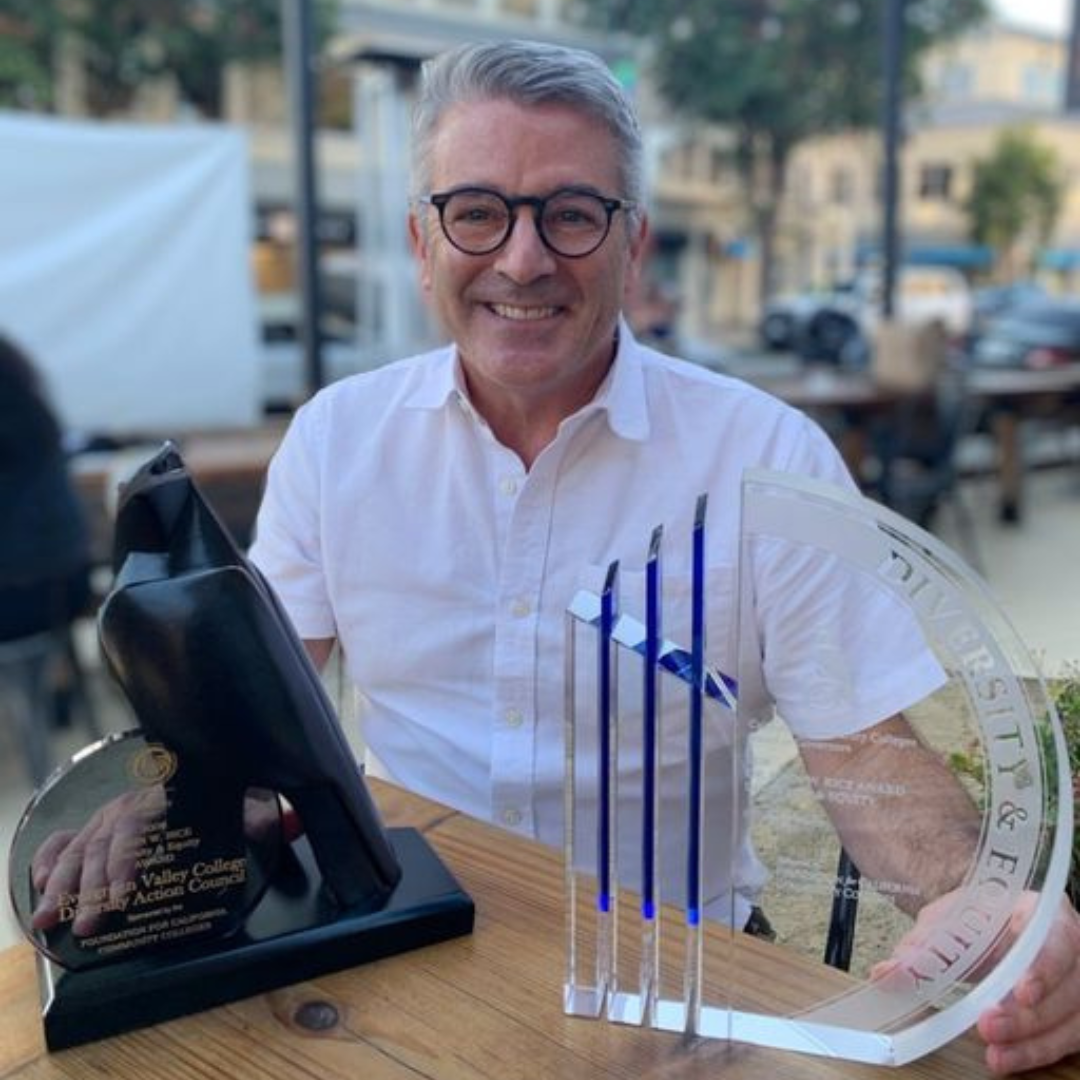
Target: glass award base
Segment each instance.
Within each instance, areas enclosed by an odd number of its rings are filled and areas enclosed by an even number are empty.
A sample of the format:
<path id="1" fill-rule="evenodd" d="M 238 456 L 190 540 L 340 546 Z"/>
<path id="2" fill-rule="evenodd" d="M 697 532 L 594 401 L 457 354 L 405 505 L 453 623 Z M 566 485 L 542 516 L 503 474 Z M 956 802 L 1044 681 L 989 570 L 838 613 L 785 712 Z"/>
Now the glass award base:
<path id="1" fill-rule="evenodd" d="M 329 907 L 321 888 L 321 878 L 307 842 L 302 839 L 291 845 L 290 866 L 284 866 L 248 916 L 242 929 L 228 938 L 161 952 L 144 952 L 130 960 L 77 971 L 67 970 L 39 952 L 42 1011 L 46 1045 L 55 1050 L 106 1037 L 472 932 L 475 907 L 423 837 L 415 829 L 389 829 L 391 843 L 404 871 L 388 901 L 376 911 L 350 912 Z"/>

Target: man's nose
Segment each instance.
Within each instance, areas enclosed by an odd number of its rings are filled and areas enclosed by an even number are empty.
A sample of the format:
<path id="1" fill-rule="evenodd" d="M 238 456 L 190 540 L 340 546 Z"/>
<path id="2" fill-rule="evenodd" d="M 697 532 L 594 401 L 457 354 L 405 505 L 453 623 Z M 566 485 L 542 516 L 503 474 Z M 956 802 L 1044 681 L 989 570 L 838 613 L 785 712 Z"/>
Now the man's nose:
<path id="1" fill-rule="evenodd" d="M 515 221 L 509 237 L 497 254 L 496 269 L 514 281 L 524 283 L 552 273 L 555 266 L 555 255 L 547 247 L 540 236 L 536 214 L 531 206 L 520 206 L 515 209 Z"/>

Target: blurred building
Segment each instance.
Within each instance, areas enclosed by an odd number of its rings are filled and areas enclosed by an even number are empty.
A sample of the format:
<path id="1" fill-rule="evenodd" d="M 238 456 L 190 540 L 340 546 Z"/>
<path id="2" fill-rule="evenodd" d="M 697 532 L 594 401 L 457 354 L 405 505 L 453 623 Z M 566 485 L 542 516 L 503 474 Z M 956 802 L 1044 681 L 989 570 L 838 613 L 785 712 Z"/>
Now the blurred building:
<path id="1" fill-rule="evenodd" d="M 673 120 L 649 87 L 642 43 L 620 35 L 588 33 L 574 18 L 583 0 L 340 0 L 340 25 L 317 75 L 321 123 L 316 135 L 319 209 L 317 227 L 323 253 L 324 297 L 330 328 L 357 326 L 362 347 L 376 361 L 406 352 L 430 339 L 404 237 L 408 118 L 419 62 L 440 49 L 468 39 L 526 36 L 584 46 L 604 56 L 634 96 L 644 120 L 650 176 L 652 243 L 640 307 L 641 329 L 706 353 L 728 331 L 755 325 L 760 308 L 758 254 L 724 130 Z M 930 53 L 925 63 L 926 100 L 908 111 L 901 160 L 901 226 L 904 256 L 910 261 L 949 264 L 977 277 L 989 269 L 989 253 L 970 243 L 964 208 L 976 159 L 988 154 L 1001 128 L 1022 122 L 1058 153 L 1068 181 L 1067 199 L 1053 240 L 1039 255 L 1039 270 L 1057 289 L 1080 289 L 1080 113 L 1064 109 L 1070 54 L 1065 39 L 996 21 Z M 799 290 L 844 279 L 879 252 L 881 225 L 881 135 L 873 131 L 815 139 L 798 148 L 793 157 L 777 240 L 777 280 L 782 291 Z M 287 91 L 280 63 L 236 66 L 227 73 L 226 119 L 249 130 L 257 232 L 255 265 L 268 319 L 286 325 L 295 318 L 294 259 L 296 185 Z M 164 119 L 184 114 L 167 78 L 141 89 L 135 107 L 141 117 Z M 81 113 L 77 56 L 61 65 L 61 112 Z"/>
<path id="2" fill-rule="evenodd" d="M 928 54 L 925 70 L 926 98 L 908 110 L 901 158 L 900 213 L 903 226 L 903 254 L 907 261 L 956 266 L 977 279 L 992 269 L 992 252 L 971 242 L 965 204 L 970 194 L 975 162 L 989 155 L 1001 130 L 1020 125 L 1057 154 L 1067 186 L 1065 202 L 1051 242 L 1032 252 L 1035 272 L 1054 288 L 1069 291 L 1080 290 L 1080 114 L 1064 109 L 1068 55 L 1065 39 L 1009 23 L 991 23 Z M 822 285 L 850 276 L 858 264 L 872 260 L 880 249 L 880 136 L 872 132 L 818 139 L 804 145 L 794 155 L 783 218 L 780 258 L 783 284 L 790 290 Z"/>

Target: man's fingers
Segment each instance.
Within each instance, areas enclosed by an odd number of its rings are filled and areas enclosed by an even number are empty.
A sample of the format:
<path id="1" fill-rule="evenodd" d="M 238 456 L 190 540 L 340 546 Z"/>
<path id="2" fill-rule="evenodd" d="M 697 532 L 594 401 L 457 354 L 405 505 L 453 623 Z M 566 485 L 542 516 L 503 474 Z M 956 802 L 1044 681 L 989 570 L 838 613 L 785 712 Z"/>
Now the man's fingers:
<path id="1" fill-rule="evenodd" d="M 109 855 L 110 839 L 107 835 L 97 835 L 84 848 L 78 891 L 78 901 L 72 931 L 76 936 L 88 936 L 100 925 L 103 908 L 108 898 L 109 884 L 106 869 Z"/>
<path id="2" fill-rule="evenodd" d="M 978 1021 L 978 1032 L 987 1043 L 986 1061 L 989 1068 L 999 1074 L 1023 1071 L 1050 1064 L 1066 1055 L 1080 1051 L 1080 921 L 1073 910 L 1063 903 L 1059 909 L 1046 941 L 1037 958 L 1006 999 L 983 1014 Z"/>
<path id="3" fill-rule="evenodd" d="M 35 853 L 31 863 L 31 880 L 34 887 L 38 892 L 44 892 L 57 862 L 64 849 L 68 846 L 77 834 L 74 830 L 60 830 L 53 833 L 46 839 Z"/>
<path id="4" fill-rule="evenodd" d="M 42 894 L 31 920 L 34 929 L 47 930 L 73 916 L 73 911 L 78 899 L 85 846 L 82 834 L 78 834 L 59 852 L 43 885 L 39 890 Z"/>
<path id="5" fill-rule="evenodd" d="M 1007 1075 L 1047 1066 L 1067 1056 L 1080 1050 L 1080 1037 L 1074 1017 L 1067 1017 L 1063 1021 L 1033 1037 L 1014 1042 L 988 1042 L 985 1058 L 988 1068 L 997 1075 Z M 979 1026 L 982 1033 L 982 1022 Z"/>

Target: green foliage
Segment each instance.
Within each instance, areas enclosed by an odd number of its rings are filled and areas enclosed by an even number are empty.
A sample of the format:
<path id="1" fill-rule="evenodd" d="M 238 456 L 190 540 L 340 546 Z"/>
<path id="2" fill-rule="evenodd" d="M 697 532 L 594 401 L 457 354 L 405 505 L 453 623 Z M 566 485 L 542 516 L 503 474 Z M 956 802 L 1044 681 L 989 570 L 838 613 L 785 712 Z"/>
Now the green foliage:
<path id="1" fill-rule="evenodd" d="M 29 109 L 48 109 L 52 103 L 52 74 L 51 70 L 52 44 L 55 39 L 58 20 L 54 5 L 37 0 L 0 0 L 0 106 Z"/>
<path id="2" fill-rule="evenodd" d="M 810 136 L 843 128 L 859 128 L 876 124 L 880 115 L 884 2 L 878 0 L 602 0 L 586 5 L 590 17 L 614 29 L 623 29 L 648 37 L 653 50 L 655 74 L 664 99 L 688 116 L 749 129 L 787 148 Z M 907 0 L 905 65 L 908 92 L 917 91 L 917 62 L 929 44 L 960 32 L 985 15 L 984 0 Z"/>
<path id="3" fill-rule="evenodd" d="M 1055 705 L 1062 723 L 1068 748 L 1071 770 L 1074 776 L 1080 776 L 1080 671 L 1076 671 L 1058 682 L 1055 694 Z"/>
<path id="4" fill-rule="evenodd" d="M 972 189 L 965 207 L 973 241 L 992 247 L 1000 259 L 1008 259 L 1018 245 L 1027 240 L 1032 248 L 1027 254 L 1034 255 L 1034 246 L 1045 242 L 1051 234 L 1062 209 L 1065 192 L 1065 180 L 1059 158 L 1053 147 L 1040 141 L 1029 129 L 1011 128 L 1001 132 L 988 156 L 975 162 Z"/>
<path id="5" fill-rule="evenodd" d="M 51 86 L 50 73 L 45 58 L 39 57 L 23 43 L 0 35 L 0 106 L 33 109 L 47 108 L 51 102 Z"/>
<path id="6" fill-rule="evenodd" d="M 88 105 L 93 115 L 108 115 L 126 107 L 140 81 L 170 72 L 176 79 L 183 99 L 208 116 L 220 116 L 224 67 L 230 61 L 274 58 L 281 55 L 281 0 L 0 0 L 0 26 L 12 29 L 10 70 L 17 73 L 10 82 L 4 79 L 3 50 L 0 55 L 0 103 L 17 104 L 51 75 L 52 56 L 61 37 L 71 37 L 81 53 L 88 84 Z M 324 40 L 336 18 L 337 0 L 314 0 L 318 40 Z"/>
<path id="7" fill-rule="evenodd" d="M 685 117 L 724 125 L 736 135 L 737 159 L 748 201 L 767 261 L 777 207 L 783 194 L 787 163 L 793 149 L 808 138 L 840 130 L 875 127 L 882 113 L 883 18 L 887 5 L 881 0 L 591 0 L 581 6 L 586 19 L 605 28 L 639 35 L 648 40 L 652 74 L 665 101 Z M 908 97 L 918 92 L 918 62 L 929 45 L 959 33 L 986 17 L 986 0 L 906 0 L 904 71 Z"/>
<path id="8" fill-rule="evenodd" d="M 1080 668 L 1074 668 L 1061 677 L 1051 681 L 1048 688 L 1062 728 L 1073 785 L 1074 816 L 1079 808 L 1077 804 L 1080 793 Z M 984 759 L 978 751 L 956 750 L 949 755 L 950 769 L 966 783 L 980 807 L 984 805 L 986 783 Z M 1080 901 L 1080 829 L 1075 829 L 1073 839 L 1068 891 L 1075 905 Z M 1057 760 L 1053 733 L 1047 725 L 1039 728 L 1045 760 L 1053 763 Z M 1051 792 L 1049 807 L 1051 820 L 1056 816 L 1056 796 Z"/>
<path id="9" fill-rule="evenodd" d="M 1070 771 L 1073 781 L 1074 817 L 1078 810 L 1078 797 L 1080 793 L 1080 669 L 1074 669 L 1054 684 L 1053 689 L 1054 702 L 1062 727 L 1068 755 Z M 1069 892 L 1074 904 L 1080 903 L 1080 829 L 1074 829 L 1069 882 Z"/>

